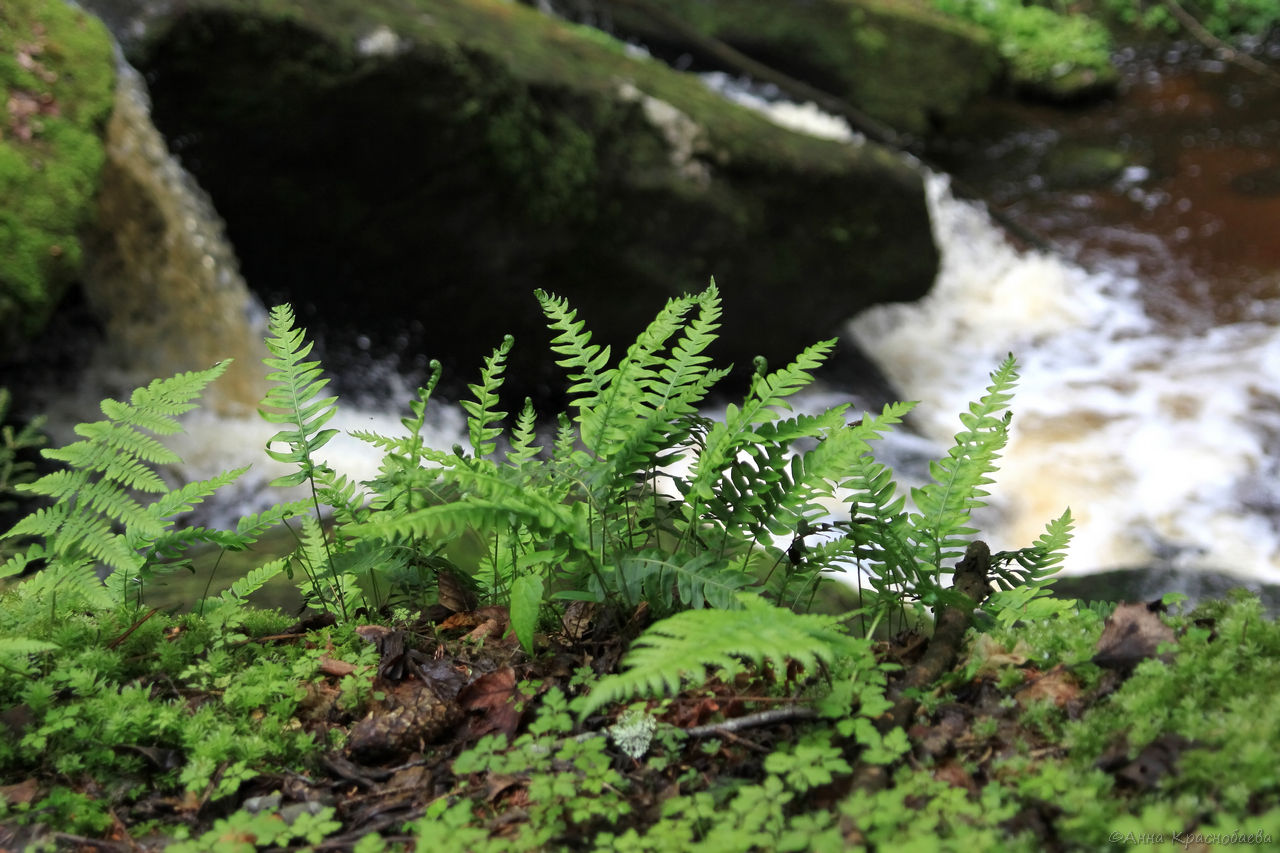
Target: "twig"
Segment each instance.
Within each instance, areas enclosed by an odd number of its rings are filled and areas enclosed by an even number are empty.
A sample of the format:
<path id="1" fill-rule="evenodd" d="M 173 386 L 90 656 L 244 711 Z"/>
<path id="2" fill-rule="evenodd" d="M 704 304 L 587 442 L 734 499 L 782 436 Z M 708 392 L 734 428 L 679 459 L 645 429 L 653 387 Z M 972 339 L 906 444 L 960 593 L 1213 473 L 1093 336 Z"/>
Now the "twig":
<path id="1" fill-rule="evenodd" d="M 1240 52 L 1212 34 L 1193 16 L 1182 7 L 1177 0 L 1163 0 L 1164 4 L 1173 15 L 1192 36 L 1203 45 L 1217 52 L 1225 61 L 1230 62 L 1264 77 L 1274 84 L 1280 85 L 1280 74 L 1276 70 L 1245 53 Z"/>
<path id="2" fill-rule="evenodd" d="M 743 729 L 769 725 L 796 720 L 810 720 L 818 717 L 817 713 L 812 707 L 797 705 L 787 707 L 767 710 L 715 723 L 682 730 L 690 738 L 712 737 L 737 732 Z"/>
<path id="3" fill-rule="evenodd" d="M 918 707 L 915 692 L 931 684 L 955 665 L 973 608 L 960 608 L 948 605 L 940 608 L 933 635 L 923 656 L 889 691 L 888 696 L 893 702 L 893 708 L 876 721 L 877 729 L 883 734 L 895 728 L 906 726 Z M 989 592 L 990 551 L 986 543 L 979 540 L 970 543 L 964 557 L 956 567 L 953 588 L 974 602 L 974 607 L 984 601 Z M 864 764 L 853 778 L 853 786 L 869 792 L 883 789 L 888 783 L 888 770 L 882 765 Z"/>

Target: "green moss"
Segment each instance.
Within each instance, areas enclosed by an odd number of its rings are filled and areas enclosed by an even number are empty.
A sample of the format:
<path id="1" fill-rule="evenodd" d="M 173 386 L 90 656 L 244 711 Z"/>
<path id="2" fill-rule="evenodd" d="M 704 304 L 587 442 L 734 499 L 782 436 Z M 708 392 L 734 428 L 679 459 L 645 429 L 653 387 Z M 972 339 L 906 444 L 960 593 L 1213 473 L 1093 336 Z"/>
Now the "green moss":
<path id="1" fill-rule="evenodd" d="M 1008 67 L 1010 79 L 1015 85 L 1065 100 L 1088 90 L 1115 83 L 1117 73 L 1110 63 L 1111 39 L 1106 27 L 1099 21 L 1081 14 L 1063 14 L 1041 5 L 1025 5 L 1019 0 L 934 0 L 940 9 L 982 27 L 992 34 Z"/>
<path id="2" fill-rule="evenodd" d="M 28 0 L 13 0 L 0 7 L 0 197 L 10 201 L 0 211 L 0 339 L 11 341 L 39 330 L 78 269 L 81 255 L 77 232 L 91 218 L 91 205 L 104 159 L 101 130 L 113 104 L 114 64 L 110 39 L 100 21 L 69 5 Z"/>

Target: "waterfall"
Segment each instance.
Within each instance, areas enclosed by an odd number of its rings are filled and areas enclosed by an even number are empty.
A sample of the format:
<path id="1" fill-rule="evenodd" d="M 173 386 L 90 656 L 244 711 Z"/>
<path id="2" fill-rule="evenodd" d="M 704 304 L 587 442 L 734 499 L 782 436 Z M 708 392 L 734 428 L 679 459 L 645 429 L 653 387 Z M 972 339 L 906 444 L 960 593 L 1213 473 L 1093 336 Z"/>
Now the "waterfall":
<path id="1" fill-rule="evenodd" d="M 229 371 L 211 390 L 205 404 L 227 414 L 251 412 L 264 391 L 261 366 L 266 314 L 239 274 L 234 251 L 225 237 L 223 225 L 203 191 L 174 158 L 151 121 L 147 93 L 139 74 L 124 62 L 120 62 L 115 107 L 106 132 L 107 157 L 98 200 L 98 226 L 86 239 L 86 263 L 83 275 L 85 296 L 105 325 L 106 337 L 86 380 L 95 387 L 121 392 L 156 377 L 206 367 L 225 358 L 235 359 Z"/>

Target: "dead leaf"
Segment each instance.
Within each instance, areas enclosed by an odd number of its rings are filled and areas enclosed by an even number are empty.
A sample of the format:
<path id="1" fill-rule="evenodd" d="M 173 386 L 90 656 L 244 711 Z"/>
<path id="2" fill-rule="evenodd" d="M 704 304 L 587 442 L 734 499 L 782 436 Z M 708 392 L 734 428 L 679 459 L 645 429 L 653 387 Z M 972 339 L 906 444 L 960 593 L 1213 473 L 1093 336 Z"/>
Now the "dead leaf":
<path id="1" fill-rule="evenodd" d="M 1174 631 L 1157 616 L 1161 606 L 1158 602 L 1153 604 L 1137 603 L 1121 603 L 1107 620 L 1092 661 L 1100 667 L 1130 672 L 1140 661 L 1156 656 L 1157 649 L 1161 644 L 1175 642 Z M 1161 658 L 1168 661 L 1169 655 Z"/>
<path id="2" fill-rule="evenodd" d="M 473 715 L 470 731 L 471 736 L 477 738 L 490 733 L 499 732 L 511 737 L 519 726 L 522 714 L 516 707 L 517 697 L 515 671 L 509 666 L 481 676 L 465 687 L 458 696 L 459 707 Z"/>
<path id="3" fill-rule="evenodd" d="M 10 806 L 29 804 L 33 801 L 39 790 L 39 784 L 35 778 L 29 778 L 21 782 L 12 785 L 0 786 L 0 797 Z"/>
<path id="4" fill-rule="evenodd" d="M 1103 755 L 1096 764 L 1099 768 L 1112 773 L 1118 781 L 1132 786 L 1142 791 L 1152 790 L 1162 778 L 1176 772 L 1178 759 L 1183 752 L 1195 746 L 1194 742 L 1176 733 L 1168 733 L 1157 738 L 1145 746 L 1132 761 L 1127 759 L 1128 745 L 1123 741 Z"/>
<path id="5" fill-rule="evenodd" d="M 350 675 L 356 671 L 356 666 L 346 661 L 332 658 L 326 655 L 320 657 L 318 670 L 326 675 L 338 677 L 342 677 Z"/>
<path id="6" fill-rule="evenodd" d="M 1080 698 L 1080 687 L 1065 666 L 1059 665 L 1049 671 L 1029 681 L 1013 695 L 1021 707 L 1025 708 L 1032 703 L 1046 701 L 1052 702 L 1059 709 Z"/>
<path id="7" fill-rule="evenodd" d="M 1006 666 L 1020 666 L 1026 663 L 1032 651 L 1023 638 L 1019 638 L 1012 650 L 1007 649 L 986 633 L 977 635 L 970 652 L 971 658 L 979 664 L 974 677 L 995 676 Z"/>

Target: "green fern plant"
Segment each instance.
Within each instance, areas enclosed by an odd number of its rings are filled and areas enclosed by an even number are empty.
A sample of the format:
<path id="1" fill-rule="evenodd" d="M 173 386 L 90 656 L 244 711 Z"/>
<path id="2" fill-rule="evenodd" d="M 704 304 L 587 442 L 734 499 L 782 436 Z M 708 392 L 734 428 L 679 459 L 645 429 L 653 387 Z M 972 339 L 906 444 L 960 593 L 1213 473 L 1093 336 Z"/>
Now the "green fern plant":
<path id="1" fill-rule="evenodd" d="M 68 467 L 17 487 L 22 492 L 54 502 L 24 517 L 0 539 L 32 537 L 38 540 L 0 566 L 0 578 L 15 576 L 31 565 L 43 562 L 47 567 L 28 582 L 27 593 L 56 596 L 67 606 L 79 604 L 99 608 L 123 602 L 157 572 L 172 571 L 182 565 L 171 560 L 196 542 L 209 541 L 228 547 L 246 547 L 248 535 L 173 526 L 175 519 L 244 473 L 244 467 L 170 490 L 156 471 L 156 466 L 182 461 L 156 438 L 181 431 L 177 417 L 196 407 L 193 399 L 228 366 L 226 361 L 207 369 L 156 380 L 132 393 L 128 403 L 109 399 L 101 402 L 105 420 L 77 425 L 75 431 L 82 439 L 59 449 L 45 449 L 43 455 Z M 105 572 L 106 586 L 99 578 Z"/>
<path id="2" fill-rule="evenodd" d="M 707 670 L 738 667 L 742 659 L 760 667 L 767 663 L 778 673 L 786 672 L 790 660 L 809 670 L 868 653 L 867 641 L 849 636 L 840 626 L 840 617 L 797 613 L 776 606 L 750 593 L 739 593 L 740 610 L 685 610 L 654 624 L 636 640 L 624 661 L 625 671 L 602 678 L 578 706 L 582 718 L 605 705 L 639 696 L 660 695 L 664 690 L 673 694 L 690 682 L 705 682 Z"/>
<path id="3" fill-rule="evenodd" d="M 511 603 L 518 634 L 528 647 L 536 620 L 557 601 L 586 598 L 627 610 L 644 601 L 660 615 L 682 608 L 739 608 L 740 592 L 752 587 L 776 603 L 803 609 L 831 575 L 855 570 L 870 583 L 864 599 L 874 622 L 910 602 L 935 606 L 952 597 L 941 581 L 972 535 L 971 512 L 981 506 L 1007 436 L 1008 416 L 1003 415 L 1017 377 L 1012 356 L 993 374 L 991 388 L 963 415 L 955 449 L 931 467 L 934 482 L 911 492 L 914 508 L 909 512 L 890 471 L 871 456 L 872 443 L 899 423 L 913 405 L 899 402 L 851 423 L 846 405 L 813 415 L 792 415 L 787 399 L 808 385 L 836 342 L 819 341 L 777 371 L 759 363 L 743 404 L 727 406 L 723 420 L 709 423 L 696 410 L 728 369 L 711 367 L 705 351 L 714 339 L 721 309 L 714 281 L 705 292 L 671 299 L 615 365 L 563 298 L 539 291 L 536 295 L 555 336 L 551 346 L 568 375 L 571 413 L 563 414 L 553 446 L 545 451 L 534 443 L 535 414 L 528 402 L 508 433 L 496 405 L 512 340 L 508 337 L 489 357 L 466 403 L 470 449 L 430 455 L 438 470 L 383 477 L 383 487 L 413 477 L 444 499 L 396 503 L 397 512 L 374 512 L 351 535 L 384 540 L 408 549 L 435 548 L 468 534 L 486 543 L 478 574 L 490 595 Z M 1023 567 L 1004 570 L 1012 584 L 1044 578 L 1065 544 L 1068 527 L 1058 526 L 1054 535 L 1010 559 Z M 848 519 L 832 519 L 830 507 L 842 499 L 851 507 Z M 822 530 L 838 534 L 810 544 L 806 540 Z M 671 486 L 665 495 L 653 486 L 661 475 Z M 796 450 L 800 441 L 817 443 L 804 454 Z M 390 510 L 395 499 L 387 494 L 380 505 Z M 495 452 L 503 443 L 510 449 L 502 459 Z M 687 461 L 685 475 L 671 466 Z"/>

